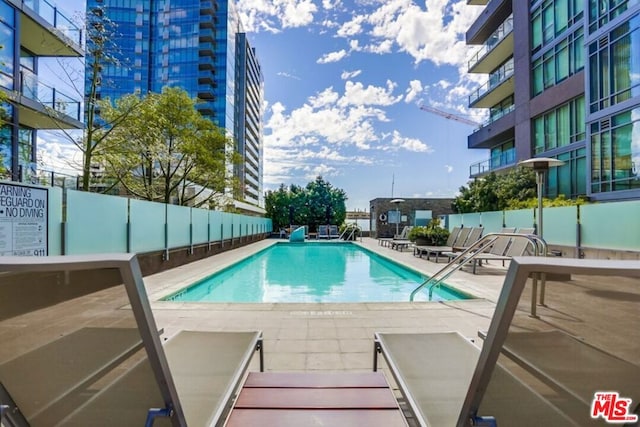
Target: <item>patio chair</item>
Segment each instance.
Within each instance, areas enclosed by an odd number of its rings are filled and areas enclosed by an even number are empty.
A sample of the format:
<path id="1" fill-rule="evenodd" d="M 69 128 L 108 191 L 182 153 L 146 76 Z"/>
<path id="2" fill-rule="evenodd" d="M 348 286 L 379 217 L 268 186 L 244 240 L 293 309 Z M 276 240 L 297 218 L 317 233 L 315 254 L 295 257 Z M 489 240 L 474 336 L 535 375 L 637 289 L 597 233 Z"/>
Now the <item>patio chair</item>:
<path id="1" fill-rule="evenodd" d="M 391 246 L 394 241 L 399 240 L 407 240 L 407 238 L 408 234 L 412 227 L 408 226 L 405 226 L 399 234 L 395 234 L 394 237 L 390 238 L 379 238 L 378 240 L 378 244 L 383 246 L 387 246 L 387 247 Z"/>
<path id="2" fill-rule="evenodd" d="M 478 241 L 482 236 L 484 229 L 483 227 L 472 227 L 466 240 L 461 244 L 457 244 L 452 245 L 452 252 L 461 252 L 465 250 L 472 245 Z"/>
<path id="3" fill-rule="evenodd" d="M 381 353 L 418 425 L 431 427 L 444 426 L 494 425 L 501 426 L 569 426 L 602 425 L 601 421 L 591 419 L 590 406 L 596 392 L 604 390 L 621 390 L 620 396 L 629 397 L 636 406 L 640 398 L 637 385 L 640 380 L 640 367 L 602 351 L 557 329 L 546 332 L 536 332 L 529 316 L 514 325 L 514 317 L 521 308 L 523 293 L 532 276 L 579 274 L 586 276 L 623 276 L 640 279 L 640 264 L 636 261 L 568 259 L 543 257 L 516 257 L 511 262 L 484 342 L 480 346 L 456 332 L 403 334 L 395 333 L 375 333 L 373 368 L 377 370 L 377 356 Z M 547 318 L 534 325 L 546 329 L 554 327 Z M 557 317 L 557 311 L 549 309 L 549 318 Z M 540 378 L 552 388 L 540 386 Z M 637 414 L 638 407 L 631 405 L 630 410 Z M 600 337 L 598 322 L 594 332 Z M 628 330 L 633 331 L 636 325 L 627 325 Z M 515 360 L 517 366 L 502 356 Z M 533 287 L 531 296 L 538 295 Z"/>
<path id="4" fill-rule="evenodd" d="M 451 248 L 455 242 L 462 228 L 456 225 L 451 231 L 443 247 Z M 434 246 L 424 245 L 415 245 L 414 248 L 414 255 L 420 256 L 421 258 L 423 254 L 429 254 L 429 250 L 432 248 L 439 248 Z"/>
<path id="5" fill-rule="evenodd" d="M 223 421 L 255 351 L 259 350 L 262 363 L 262 332 L 215 332 L 181 331 L 163 344 L 149 305 L 137 259 L 134 254 L 112 254 L 106 255 L 32 257 L 0 257 L 0 329 L 3 333 L 3 345 L 0 349 L 0 421 L 5 426 L 48 425 L 151 425 L 155 418 L 157 423 L 185 426 L 214 425 Z"/>
<path id="6" fill-rule="evenodd" d="M 427 260 L 430 260 L 431 253 L 436 256 L 436 263 L 438 262 L 439 256 L 453 251 L 453 246 L 458 245 L 462 245 L 466 242 L 468 238 L 471 233 L 472 227 L 464 227 L 460 229 L 451 245 L 439 246 L 421 246 L 421 253 L 427 253 Z"/>
<path id="7" fill-rule="evenodd" d="M 338 226 L 336 225 L 330 225 L 329 228 L 329 239 L 336 239 L 340 237 L 340 235 L 338 231 Z"/>
<path id="8" fill-rule="evenodd" d="M 317 238 L 320 239 L 329 239 L 329 227 L 326 225 L 319 225 L 318 227 L 318 231 Z"/>

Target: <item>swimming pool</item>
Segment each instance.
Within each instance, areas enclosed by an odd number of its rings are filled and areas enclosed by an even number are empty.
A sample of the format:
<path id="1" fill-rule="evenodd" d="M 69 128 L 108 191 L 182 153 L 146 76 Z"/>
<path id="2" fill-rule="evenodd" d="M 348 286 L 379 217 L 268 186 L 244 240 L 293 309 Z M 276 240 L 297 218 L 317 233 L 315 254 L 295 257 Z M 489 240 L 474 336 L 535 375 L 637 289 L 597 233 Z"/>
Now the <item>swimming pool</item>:
<path id="1" fill-rule="evenodd" d="M 350 243 L 286 243 L 280 242 L 165 298 L 173 301 L 223 302 L 407 302 L 412 290 L 426 279 L 422 276 L 372 252 Z M 433 300 L 457 300 L 470 297 L 450 287 L 442 286 L 434 292 Z"/>

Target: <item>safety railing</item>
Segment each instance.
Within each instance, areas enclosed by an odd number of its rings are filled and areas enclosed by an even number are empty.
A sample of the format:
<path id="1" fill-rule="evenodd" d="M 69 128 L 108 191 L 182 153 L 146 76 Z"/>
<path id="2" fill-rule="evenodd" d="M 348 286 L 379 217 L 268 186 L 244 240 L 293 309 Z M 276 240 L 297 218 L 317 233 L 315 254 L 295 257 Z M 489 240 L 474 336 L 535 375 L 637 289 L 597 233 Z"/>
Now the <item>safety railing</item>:
<path id="1" fill-rule="evenodd" d="M 543 239 L 535 235 L 530 234 L 508 233 L 489 233 L 463 251 L 455 258 L 448 263 L 441 269 L 413 290 L 410 295 L 410 301 L 414 301 L 415 295 L 421 290 L 428 286 L 428 296 L 430 301 L 432 299 L 433 289 L 457 271 L 483 253 L 487 252 L 498 238 L 503 237 L 526 239 L 528 240 L 528 247 L 531 247 L 534 256 L 547 255 L 547 244 Z M 544 291 L 545 277 L 533 277 L 531 315 L 536 317 L 537 285 L 538 278 L 541 282 L 542 289 Z M 542 300 L 544 294 L 542 292 L 541 299 Z"/>
<path id="2" fill-rule="evenodd" d="M 360 230 L 360 227 L 356 224 L 358 223 L 348 223 L 345 228 L 338 238 L 340 240 L 345 240 L 349 241 L 354 240 L 357 238 L 357 234 Z"/>

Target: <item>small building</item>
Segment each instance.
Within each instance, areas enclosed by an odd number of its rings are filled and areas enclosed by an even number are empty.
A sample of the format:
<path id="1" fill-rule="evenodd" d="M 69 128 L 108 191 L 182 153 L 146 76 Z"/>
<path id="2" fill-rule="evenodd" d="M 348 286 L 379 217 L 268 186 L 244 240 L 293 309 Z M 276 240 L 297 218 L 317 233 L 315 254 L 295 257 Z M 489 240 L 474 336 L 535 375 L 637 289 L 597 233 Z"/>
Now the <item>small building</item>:
<path id="1" fill-rule="evenodd" d="M 370 201 L 370 223 L 371 237 L 377 238 L 384 237 L 392 237 L 396 234 L 396 230 L 400 231 L 406 226 L 422 226 L 426 225 L 434 218 L 448 215 L 454 213 L 452 208 L 453 198 L 377 198 Z M 395 200 L 400 202 L 391 203 Z"/>

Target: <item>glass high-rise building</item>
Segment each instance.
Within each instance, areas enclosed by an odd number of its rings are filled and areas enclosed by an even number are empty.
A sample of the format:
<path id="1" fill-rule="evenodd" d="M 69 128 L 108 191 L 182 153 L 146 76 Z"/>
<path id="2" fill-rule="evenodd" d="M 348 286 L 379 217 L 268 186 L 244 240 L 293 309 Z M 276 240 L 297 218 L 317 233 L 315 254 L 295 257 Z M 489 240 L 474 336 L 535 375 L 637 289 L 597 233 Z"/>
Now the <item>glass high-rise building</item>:
<path id="1" fill-rule="evenodd" d="M 520 161 L 535 157 L 550 157 L 565 161 L 565 165 L 549 170 L 546 189 L 549 197 L 561 194 L 571 197 L 586 195 L 595 200 L 620 200 L 640 197 L 640 1 L 634 0 L 468 0 L 469 7 L 484 7 L 483 11 L 466 33 L 467 45 L 480 45 L 469 61 L 469 72 L 488 74 L 487 82 L 469 96 L 469 107 L 489 109 L 489 120 L 468 137 L 468 148 L 490 149 L 489 159 L 471 166 L 469 174 L 473 177 L 513 167 Z"/>
<path id="2" fill-rule="evenodd" d="M 249 44 L 232 1 L 170 0 L 87 0 L 87 10 L 102 6 L 106 15 L 115 25 L 118 63 L 102 66 L 98 97 L 114 100 L 124 95 L 134 93 L 160 92 L 164 86 L 182 87 L 190 96 L 200 100 L 197 107 L 201 114 L 223 129 L 234 140 L 236 149 L 243 159 L 243 164 L 236 167 L 229 166 L 228 173 L 235 173 L 241 184 L 240 194 L 233 194 L 240 208 L 251 210 L 251 206 L 263 206 L 262 185 L 262 121 L 260 112 L 263 98 L 263 81 L 261 69 L 254 51 Z M 88 58 L 88 67 L 92 61 Z"/>

